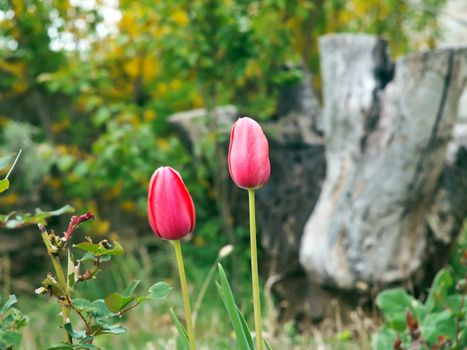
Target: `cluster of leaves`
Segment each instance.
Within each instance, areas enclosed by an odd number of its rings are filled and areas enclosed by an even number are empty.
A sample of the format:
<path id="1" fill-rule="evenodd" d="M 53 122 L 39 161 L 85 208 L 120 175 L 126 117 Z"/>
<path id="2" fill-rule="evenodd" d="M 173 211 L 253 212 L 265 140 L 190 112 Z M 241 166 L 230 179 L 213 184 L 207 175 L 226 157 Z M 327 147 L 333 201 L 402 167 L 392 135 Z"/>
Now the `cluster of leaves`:
<path id="1" fill-rule="evenodd" d="M 444 349 L 461 350 L 467 342 L 467 303 L 466 299 L 467 291 L 467 250 L 464 249 L 459 258 L 463 267 L 460 271 L 456 271 L 451 268 L 446 268 L 439 271 L 434 280 L 425 301 L 421 302 L 408 294 L 404 289 L 400 288 L 383 291 L 377 296 L 376 303 L 384 314 L 385 325 L 373 339 L 375 349 L 392 349 L 396 350 L 409 349 L 424 349 L 439 350 Z"/>
<path id="2" fill-rule="evenodd" d="M 0 349 L 5 350 L 9 350 L 13 349 L 18 348 L 21 342 L 22 336 L 21 328 L 27 325 L 28 319 L 16 308 L 12 307 L 17 301 L 15 295 L 10 295 L 8 299 L 5 303 L 0 310 Z"/>
<path id="3" fill-rule="evenodd" d="M 36 294 L 48 294 L 56 298 L 62 309 L 63 328 L 66 333 L 66 341 L 59 345 L 50 347 L 51 350 L 86 349 L 99 349 L 93 343 L 96 337 L 105 334 L 112 334 L 117 335 L 126 332 L 127 328 L 121 324 L 122 316 L 135 307 L 148 300 L 162 301 L 166 298 L 171 289 L 166 283 L 160 282 L 151 286 L 145 295 L 136 295 L 135 291 L 139 284 L 140 280 L 134 280 L 122 293 L 114 292 L 104 298 L 91 301 L 81 297 L 75 297 L 75 288 L 78 283 L 94 280 L 99 272 L 102 263 L 110 261 L 113 256 L 124 254 L 124 250 L 118 242 L 110 244 L 106 239 L 94 244 L 90 238 L 85 241 L 72 246 L 84 252 L 80 259 L 75 259 L 70 249 L 67 249 L 68 239 L 81 222 L 95 217 L 89 212 L 79 217 L 73 217 L 64 237 L 58 237 L 53 232 L 49 233 L 41 226 L 43 240 L 53 264 L 56 275 L 50 273 L 42 282 L 41 287 L 36 289 Z M 65 275 L 60 263 L 59 254 L 67 251 L 67 266 Z M 82 322 L 83 331 L 73 327 L 72 320 L 72 313 Z"/>

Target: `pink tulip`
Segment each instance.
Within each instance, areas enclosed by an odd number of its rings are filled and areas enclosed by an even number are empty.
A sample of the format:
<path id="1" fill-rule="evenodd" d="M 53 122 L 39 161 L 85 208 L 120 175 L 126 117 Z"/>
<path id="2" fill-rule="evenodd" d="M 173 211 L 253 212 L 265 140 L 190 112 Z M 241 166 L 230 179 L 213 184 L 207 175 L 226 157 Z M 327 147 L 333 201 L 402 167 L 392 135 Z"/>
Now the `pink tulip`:
<path id="1" fill-rule="evenodd" d="M 150 225 L 154 233 L 163 239 L 170 240 L 179 240 L 192 232 L 194 228 L 196 216 L 194 204 L 192 199 L 179 173 L 171 167 L 159 167 L 153 174 L 150 181 L 148 192 L 148 216 Z"/>
<path id="2" fill-rule="evenodd" d="M 245 117 L 239 118 L 232 128 L 230 139 L 230 144 L 228 158 L 228 163 L 230 174 L 233 180 L 239 187 L 247 189 L 256 189 L 261 187 L 269 180 L 270 174 L 269 149 L 268 142 L 261 126 L 251 118 Z"/>

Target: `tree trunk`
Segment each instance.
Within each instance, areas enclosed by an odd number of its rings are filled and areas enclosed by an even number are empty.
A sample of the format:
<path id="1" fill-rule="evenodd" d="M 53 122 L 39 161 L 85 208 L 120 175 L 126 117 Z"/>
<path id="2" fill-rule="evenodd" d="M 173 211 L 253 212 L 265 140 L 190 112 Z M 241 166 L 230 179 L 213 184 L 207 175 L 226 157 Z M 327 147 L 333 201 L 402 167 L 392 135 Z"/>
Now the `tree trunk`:
<path id="1" fill-rule="evenodd" d="M 445 163 L 445 156 L 456 118 L 459 98 L 467 78 L 467 48 L 434 50 L 403 57 L 394 64 L 388 58 L 386 43 L 372 36 L 340 34 L 323 37 L 320 42 L 324 105 L 323 116 L 327 173 L 319 199 L 305 227 L 300 250 L 300 261 L 310 277 L 317 283 L 345 289 L 353 289 L 360 285 L 384 285 L 423 277 L 424 266 L 429 256 L 432 239 L 449 245 L 460 230 L 462 218 L 456 217 L 457 213 L 444 213 L 451 218 L 447 234 L 440 238 L 430 224 L 430 215 L 438 216 L 444 200 L 438 190 Z M 465 215 L 465 202 L 464 207 L 458 215 Z"/>

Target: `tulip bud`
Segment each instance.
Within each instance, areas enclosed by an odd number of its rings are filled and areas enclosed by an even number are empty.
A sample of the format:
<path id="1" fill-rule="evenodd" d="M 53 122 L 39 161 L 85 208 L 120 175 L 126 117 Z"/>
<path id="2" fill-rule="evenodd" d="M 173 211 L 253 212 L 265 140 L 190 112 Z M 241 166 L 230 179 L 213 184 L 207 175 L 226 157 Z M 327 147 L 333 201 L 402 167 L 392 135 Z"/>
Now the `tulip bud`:
<path id="1" fill-rule="evenodd" d="M 239 118 L 232 128 L 230 139 L 230 144 L 228 158 L 229 171 L 233 180 L 239 187 L 247 189 L 256 189 L 262 187 L 269 179 L 270 173 L 269 150 L 268 142 L 261 126 L 251 118 L 245 117 Z"/>
<path id="2" fill-rule="evenodd" d="M 178 240 L 189 234 L 193 231 L 196 217 L 194 203 L 179 173 L 170 167 L 159 167 L 153 174 L 150 181 L 148 192 L 148 216 L 150 225 L 154 233 L 163 239 L 170 240 Z"/>

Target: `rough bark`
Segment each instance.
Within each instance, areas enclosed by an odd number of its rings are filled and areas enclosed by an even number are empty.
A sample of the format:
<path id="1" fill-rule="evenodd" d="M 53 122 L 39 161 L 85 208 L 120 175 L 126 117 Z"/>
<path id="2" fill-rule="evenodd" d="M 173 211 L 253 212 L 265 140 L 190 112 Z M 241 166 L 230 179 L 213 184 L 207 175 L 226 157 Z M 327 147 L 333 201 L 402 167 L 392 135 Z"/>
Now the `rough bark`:
<path id="1" fill-rule="evenodd" d="M 354 289 L 358 285 L 386 285 L 416 277 L 422 278 L 431 239 L 439 240 L 429 223 L 430 211 L 439 214 L 440 197 L 439 187 L 443 172 L 447 147 L 456 119 L 458 102 L 467 78 L 467 48 L 433 50 L 404 57 L 394 65 L 387 54 L 386 43 L 372 36 L 340 34 L 323 37 L 320 42 L 324 105 L 323 116 L 327 173 L 318 202 L 305 227 L 300 253 L 300 261 L 312 280 L 320 284 L 333 286 L 343 289 Z M 443 243 L 449 245 L 461 227 L 459 216 L 465 215 L 465 205 L 456 214 L 448 212 L 444 214 L 452 218 L 449 231 L 443 233 Z"/>

